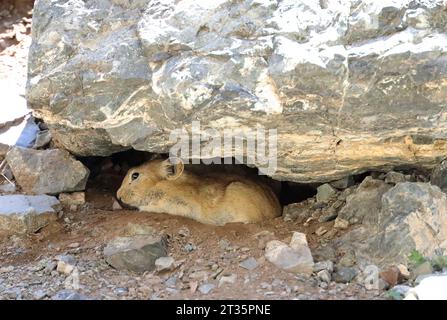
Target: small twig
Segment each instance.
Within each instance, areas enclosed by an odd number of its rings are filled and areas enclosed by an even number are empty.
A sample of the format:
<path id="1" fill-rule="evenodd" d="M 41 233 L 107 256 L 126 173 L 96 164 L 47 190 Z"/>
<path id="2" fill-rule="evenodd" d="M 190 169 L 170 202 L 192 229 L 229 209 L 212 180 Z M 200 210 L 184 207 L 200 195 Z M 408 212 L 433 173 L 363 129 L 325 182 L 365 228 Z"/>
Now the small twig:
<path id="1" fill-rule="evenodd" d="M 7 181 L 14 186 L 15 186 L 15 183 L 10 180 L 2 173 L 1 174 L 6 181 Z"/>

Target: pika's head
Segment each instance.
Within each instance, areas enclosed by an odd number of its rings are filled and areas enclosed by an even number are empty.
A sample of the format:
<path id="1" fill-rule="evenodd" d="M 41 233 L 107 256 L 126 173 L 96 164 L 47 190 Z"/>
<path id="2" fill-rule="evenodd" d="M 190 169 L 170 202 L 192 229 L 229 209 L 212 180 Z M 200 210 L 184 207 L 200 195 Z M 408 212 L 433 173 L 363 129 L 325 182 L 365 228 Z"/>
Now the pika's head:
<path id="1" fill-rule="evenodd" d="M 138 208 L 147 204 L 147 195 L 153 187 L 163 180 L 174 181 L 180 177 L 184 170 L 184 164 L 180 159 L 177 158 L 173 159 L 168 159 L 164 160 L 160 159 L 152 160 L 141 165 L 130 169 L 127 173 L 117 193 L 117 199 L 126 205 Z"/>

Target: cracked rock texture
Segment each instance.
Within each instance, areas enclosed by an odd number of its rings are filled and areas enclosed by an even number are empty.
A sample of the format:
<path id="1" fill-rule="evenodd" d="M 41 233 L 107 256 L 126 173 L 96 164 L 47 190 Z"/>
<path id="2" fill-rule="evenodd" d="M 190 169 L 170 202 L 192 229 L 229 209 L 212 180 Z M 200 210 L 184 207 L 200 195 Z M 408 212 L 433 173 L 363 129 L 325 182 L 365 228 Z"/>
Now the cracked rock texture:
<path id="1" fill-rule="evenodd" d="M 201 129 L 235 129 L 244 132 L 259 125 L 278 130 L 278 170 L 272 175 L 274 179 L 301 182 L 323 182 L 371 169 L 406 165 L 433 168 L 447 153 L 446 133 L 447 115 L 447 0 L 387 0 L 383 1 L 335 0 L 239 0 L 176 0 L 155 1 L 143 0 L 103 0 L 95 1 L 37 0 L 34 9 L 27 98 L 35 114 L 47 122 L 54 138 L 62 147 L 77 155 L 105 155 L 131 148 L 155 152 L 168 152 L 174 142 L 169 140 L 169 132 L 177 127 L 190 131 L 192 120 L 201 120 Z M 244 154 L 244 149 L 236 147 L 226 156 Z"/>
<path id="2" fill-rule="evenodd" d="M 58 149 L 40 150 L 36 150 L 19 147 L 14 147 L 6 154 L 6 159 L 17 182 L 26 194 L 58 194 L 62 192 L 71 192 L 84 190 L 90 173 L 89 169 L 80 162 L 73 158 L 67 151 Z"/>
<path id="3" fill-rule="evenodd" d="M 29 196 L 23 195 L 7 195 L 5 196 L 0 196 L 0 234 L 4 235 L 31 233 L 33 233 L 53 222 L 57 219 L 56 213 L 60 208 L 59 202 L 56 197 L 44 195 Z"/>
<path id="4" fill-rule="evenodd" d="M 355 248 L 356 256 L 383 267 L 391 265 L 404 264 L 408 263 L 408 258 L 412 250 L 417 250 L 425 257 L 444 256 L 447 252 L 447 197 L 439 188 L 428 183 L 414 182 L 400 182 L 386 192 L 377 183 L 374 190 L 370 180 L 369 192 L 374 196 L 379 192 L 383 194 L 378 205 L 370 207 L 369 217 L 362 217 L 363 212 L 359 210 L 354 213 L 364 219 L 361 225 L 346 234 L 336 242 L 342 247 L 346 245 Z M 368 199 L 364 194 L 369 190 L 361 185 L 356 192 L 366 200 L 363 206 L 368 206 Z M 356 203 L 351 197 L 351 210 Z"/>

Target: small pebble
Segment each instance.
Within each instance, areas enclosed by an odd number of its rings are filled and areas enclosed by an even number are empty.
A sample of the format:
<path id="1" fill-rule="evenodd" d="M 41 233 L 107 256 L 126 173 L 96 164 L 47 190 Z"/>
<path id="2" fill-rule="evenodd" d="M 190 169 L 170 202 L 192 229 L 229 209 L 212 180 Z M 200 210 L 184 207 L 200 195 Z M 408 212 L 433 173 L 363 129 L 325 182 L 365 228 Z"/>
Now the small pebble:
<path id="1" fill-rule="evenodd" d="M 206 283 L 201 285 L 200 285 L 198 289 L 202 294 L 207 294 L 211 292 L 215 287 L 215 285 L 210 283 Z"/>
<path id="2" fill-rule="evenodd" d="M 245 260 L 240 263 L 239 262 L 239 266 L 243 268 L 251 271 L 257 268 L 258 267 L 258 263 L 256 259 L 252 257 L 249 258 Z"/>

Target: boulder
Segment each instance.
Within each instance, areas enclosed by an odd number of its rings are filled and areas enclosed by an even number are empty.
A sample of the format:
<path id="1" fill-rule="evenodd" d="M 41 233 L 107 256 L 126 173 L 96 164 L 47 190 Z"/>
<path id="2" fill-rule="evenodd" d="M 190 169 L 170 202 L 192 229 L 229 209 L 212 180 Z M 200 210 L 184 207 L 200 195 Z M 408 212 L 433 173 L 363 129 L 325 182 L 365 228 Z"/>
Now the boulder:
<path id="1" fill-rule="evenodd" d="M 378 234 L 372 241 L 372 246 L 377 246 L 376 250 L 381 253 L 383 259 L 394 260 L 395 264 L 402 263 L 406 263 L 408 256 L 412 250 L 416 250 L 426 257 L 431 257 L 437 254 L 442 254 L 447 253 L 447 197 L 437 186 L 433 186 L 427 183 L 414 183 L 406 182 L 404 183 L 399 183 L 385 194 L 382 199 L 382 209 L 380 213 L 377 226 Z"/>
<path id="2" fill-rule="evenodd" d="M 10 150 L 6 156 L 7 161 L 17 182 L 24 191 L 29 194 L 56 194 L 66 192 L 81 191 L 85 189 L 86 183 L 89 175 L 89 171 L 81 162 L 74 159 L 67 151 L 58 149 L 44 150 L 36 150 L 19 147 L 15 147 Z"/>
<path id="3" fill-rule="evenodd" d="M 277 170 L 269 173 L 274 179 L 301 182 L 328 182 L 372 169 L 381 169 L 407 165 L 431 169 L 447 154 L 446 112 L 447 68 L 445 63 L 447 52 L 446 1 L 376 1 L 358 0 L 336 1 L 255 1 L 249 0 L 189 1 L 111 0 L 93 1 L 39 0 L 34 6 L 32 41 L 29 56 L 27 99 L 35 115 L 47 122 L 54 142 L 79 156 L 103 156 L 131 148 L 166 154 L 175 143 L 170 138 L 173 129 L 180 128 L 191 134 L 193 120 L 200 120 L 199 134 L 204 145 L 228 128 L 246 135 L 258 126 L 277 130 Z M 227 157 L 247 155 L 260 168 L 264 166 L 252 149 L 236 146 L 222 154 L 220 148 L 212 156 Z M 206 152 L 193 157 L 211 158 Z"/>
<path id="4" fill-rule="evenodd" d="M 381 209 L 375 213 L 375 218 L 344 235 L 337 243 L 342 247 L 348 245 L 356 248 L 356 255 L 383 267 L 390 265 L 407 264 L 409 255 L 413 250 L 417 250 L 421 255 L 428 258 L 447 253 L 447 196 L 439 188 L 428 183 L 416 182 L 403 182 L 398 184 L 383 194 L 381 201 Z"/>
<path id="5" fill-rule="evenodd" d="M 57 219 L 56 213 L 59 209 L 60 205 L 58 200 L 55 196 L 39 195 L 35 196 L 19 195 L 7 195 L 3 196 L 0 196 L 0 233 L 13 234 L 17 234 L 32 233 L 53 222 Z"/>
<path id="6" fill-rule="evenodd" d="M 112 240 L 104 249 L 104 255 L 107 263 L 117 270 L 125 270 L 140 273 L 153 270 L 157 267 L 155 263 L 158 258 L 167 256 L 167 240 L 165 235 L 138 235 L 131 237 L 118 237 Z"/>
<path id="7" fill-rule="evenodd" d="M 375 179 L 368 175 L 353 193 L 347 196 L 346 200 L 346 204 L 340 211 L 338 215 L 338 219 L 342 219 L 342 221 L 347 221 L 351 224 L 362 223 L 373 223 L 377 221 L 378 215 L 381 208 L 381 199 L 383 194 L 392 187 L 381 180 Z"/>

